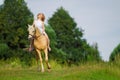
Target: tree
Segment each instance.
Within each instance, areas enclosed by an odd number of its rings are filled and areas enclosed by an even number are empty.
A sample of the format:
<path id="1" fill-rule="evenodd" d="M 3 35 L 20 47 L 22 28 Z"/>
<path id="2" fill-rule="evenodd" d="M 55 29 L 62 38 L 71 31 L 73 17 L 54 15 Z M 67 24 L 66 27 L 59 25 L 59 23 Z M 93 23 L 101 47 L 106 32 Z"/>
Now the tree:
<path id="1" fill-rule="evenodd" d="M 0 36 L 1 38 L 0 43 L 4 43 L 8 45 L 11 49 L 16 49 L 25 47 L 27 42 L 27 24 L 31 23 L 33 19 L 33 15 L 27 7 L 25 2 L 23 1 L 25 0 L 5 0 L 3 5 L 0 6 Z"/>
<path id="2" fill-rule="evenodd" d="M 120 67 L 120 44 L 118 44 L 113 50 L 109 58 L 110 62 L 111 62 L 116 65 Z"/>
<path id="3" fill-rule="evenodd" d="M 86 54 L 90 52 L 89 51 L 90 50 L 93 50 L 89 44 L 87 44 L 86 40 L 82 38 L 83 36 L 83 30 L 77 27 L 77 25 L 73 18 L 72 18 L 66 10 L 62 7 L 58 9 L 48 21 L 49 25 L 53 28 L 56 34 L 57 46 L 57 48 L 62 50 L 64 53 L 66 57 L 66 62 L 71 64 L 72 63 L 77 63 L 81 61 L 86 60 L 88 54 Z M 87 52 L 86 50 L 89 46 L 89 50 L 88 51 Z M 94 51 L 93 52 L 97 54 L 99 54 Z"/>
<path id="4" fill-rule="evenodd" d="M 120 55 L 120 44 L 118 44 L 117 47 L 115 47 L 111 54 L 109 59 L 111 60 L 109 61 L 116 61 L 118 56 Z"/>
<path id="5" fill-rule="evenodd" d="M 86 48 L 87 56 L 87 60 L 90 61 L 94 61 L 95 60 L 100 61 L 101 59 L 99 52 L 97 43 L 92 44 L 94 45 L 88 46 L 88 48 Z"/>
<path id="6" fill-rule="evenodd" d="M 57 38 L 57 47 L 58 49 L 62 49 L 66 54 L 66 58 L 67 57 L 70 59 L 67 61 L 70 61 L 73 55 L 72 55 L 74 51 L 77 51 L 78 53 L 78 50 L 73 49 L 77 47 L 80 45 L 79 40 L 80 42 L 80 37 L 82 37 L 82 32 L 80 32 L 78 28 L 75 26 L 77 25 L 73 18 L 71 18 L 71 16 L 67 13 L 69 12 L 65 11 L 61 6 L 61 8 L 56 11 L 58 12 L 54 12 L 56 13 L 48 20 L 48 22 L 52 27 L 55 31 Z"/>
<path id="7" fill-rule="evenodd" d="M 71 16 L 67 13 L 69 12 L 65 11 L 61 6 L 61 8 L 57 10 L 57 13 L 56 11 L 52 18 L 49 19 L 48 23 L 52 26 L 56 33 L 58 45 L 58 48 L 61 48 L 61 45 L 63 49 L 66 50 L 66 48 L 67 48 L 73 44 L 74 46 L 74 40 L 76 37 L 76 40 L 81 37 L 82 37 L 82 32 L 80 32 L 78 28 L 75 26 L 77 25 L 73 18 L 71 18 Z"/>
<path id="8" fill-rule="evenodd" d="M 50 25 L 45 25 L 45 30 L 49 37 L 50 41 L 50 46 L 52 50 L 52 51 L 49 52 L 50 56 L 49 54 L 50 59 L 52 59 L 58 62 L 59 63 L 63 63 L 65 60 L 66 59 L 64 55 L 66 54 L 60 49 L 59 49 L 55 46 L 57 46 L 56 36 L 57 37 L 55 32 Z M 62 60 L 61 58 L 62 56 Z M 57 57 L 57 58 L 56 59 L 56 57 Z"/>

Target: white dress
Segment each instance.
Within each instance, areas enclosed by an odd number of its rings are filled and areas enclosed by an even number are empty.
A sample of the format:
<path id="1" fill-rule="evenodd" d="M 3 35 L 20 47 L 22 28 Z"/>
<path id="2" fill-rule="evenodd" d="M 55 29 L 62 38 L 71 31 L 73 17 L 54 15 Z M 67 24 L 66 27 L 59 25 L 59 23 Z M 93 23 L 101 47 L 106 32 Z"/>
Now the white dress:
<path id="1" fill-rule="evenodd" d="M 42 21 L 38 19 L 34 21 L 34 23 L 35 27 L 39 27 L 37 28 L 39 29 L 42 34 L 43 32 L 43 27 L 42 29 L 43 24 L 42 26 Z"/>

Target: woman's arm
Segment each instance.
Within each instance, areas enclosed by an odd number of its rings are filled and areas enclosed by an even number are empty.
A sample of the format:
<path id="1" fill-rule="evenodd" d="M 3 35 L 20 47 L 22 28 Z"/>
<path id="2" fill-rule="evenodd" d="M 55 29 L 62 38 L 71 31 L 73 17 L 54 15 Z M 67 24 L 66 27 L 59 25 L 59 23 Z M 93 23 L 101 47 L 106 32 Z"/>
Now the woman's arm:
<path id="1" fill-rule="evenodd" d="M 42 22 L 43 33 L 44 32 L 45 32 L 44 22 Z"/>

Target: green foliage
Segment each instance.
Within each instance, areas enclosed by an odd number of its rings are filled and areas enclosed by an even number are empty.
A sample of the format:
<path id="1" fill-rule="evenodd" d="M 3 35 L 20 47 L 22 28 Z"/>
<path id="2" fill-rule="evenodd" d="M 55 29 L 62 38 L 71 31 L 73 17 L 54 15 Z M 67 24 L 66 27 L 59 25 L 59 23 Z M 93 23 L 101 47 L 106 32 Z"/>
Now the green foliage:
<path id="1" fill-rule="evenodd" d="M 73 55 L 72 51 L 73 52 L 76 51 L 72 49 L 76 48 L 74 47 L 78 47 L 76 46 L 79 45 L 79 38 L 77 38 L 82 36 L 80 35 L 76 36 L 74 35 L 78 33 L 75 33 L 78 31 L 79 32 L 78 28 L 76 28 L 76 24 L 73 19 L 74 18 L 71 18 L 67 11 L 65 11 L 61 6 L 61 8 L 56 11 L 58 12 L 55 12 L 53 16 L 48 20 L 48 22 L 52 27 L 55 31 L 57 37 L 56 41 L 57 39 L 57 48 L 62 50 L 66 53 L 66 57 L 70 60 L 67 61 L 74 60 L 73 57 L 78 55 Z M 78 40 L 78 44 L 76 43 Z"/>
<path id="2" fill-rule="evenodd" d="M 65 53 L 60 49 L 56 48 L 57 43 L 56 38 L 56 33 L 55 32 L 50 25 L 46 25 L 45 28 L 47 34 L 48 34 L 50 41 L 50 46 L 52 50 L 52 51 L 49 52 L 49 56 L 51 60 L 52 59 L 60 63 L 62 63 L 63 60 L 67 59 L 65 57 L 66 53 Z M 61 57 L 63 59 L 61 62 Z"/>
<path id="3" fill-rule="evenodd" d="M 83 30 L 79 28 L 77 28 L 77 25 L 73 18 L 69 15 L 69 14 L 66 10 L 65 11 L 63 7 L 62 7 L 58 9 L 48 21 L 49 25 L 53 28 L 56 34 L 56 38 L 57 44 L 56 48 L 59 50 L 59 49 L 62 50 L 63 54 L 64 53 L 65 58 L 64 60 L 62 56 L 61 60 L 64 62 L 67 62 L 69 64 L 73 63 L 77 64 L 81 61 L 89 60 L 90 58 L 94 60 L 95 60 L 99 58 L 100 59 L 99 53 L 98 49 L 96 49 L 92 47 L 88 44 L 87 44 L 86 40 L 82 38 L 83 36 Z"/>
<path id="4" fill-rule="evenodd" d="M 17 50 L 16 53 L 17 54 L 16 57 L 18 57 L 20 59 L 22 66 L 27 66 L 25 65 L 30 66 L 32 65 L 32 59 L 35 58 L 35 52 L 32 53 L 34 54 L 26 52 L 20 49 L 21 50 Z"/>
<path id="5" fill-rule="evenodd" d="M 57 42 L 56 41 L 56 34 L 54 30 L 53 30 L 51 26 L 47 25 L 45 26 L 45 30 L 49 37 L 50 41 L 50 45 L 52 48 L 56 46 Z"/>
<path id="6" fill-rule="evenodd" d="M 76 23 L 75 23 L 73 18 L 71 18 L 67 11 L 65 11 L 61 6 L 61 8 L 57 10 L 58 11 L 54 13 L 54 15 L 50 18 L 48 22 L 55 31 L 57 37 L 57 41 L 58 45 L 57 43 L 58 48 L 61 48 L 61 46 L 63 50 L 67 50 L 65 49 L 71 46 L 72 43 L 73 47 L 75 42 L 74 41 L 76 38 L 76 41 L 79 40 L 80 37 L 82 37 L 82 32 L 77 28 L 76 27 Z"/>
<path id="7" fill-rule="evenodd" d="M 25 2 L 23 1 L 25 0 L 5 0 L 3 5 L 0 6 L 0 33 L 1 31 L 0 35 L 1 39 L 0 42 L 4 42 L 5 43 L 12 49 L 16 49 L 25 47 L 27 42 L 27 27 L 26 29 L 27 24 L 32 22 L 33 16 L 33 15 L 29 10 L 27 7 Z"/>
<path id="8" fill-rule="evenodd" d="M 1 40 L 0 38 L 0 43 L 4 43 L 2 44 L 0 44 L 0 59 L 4 59 L 19 58 L 22 63 L 23 64 L 30 65 L 31 58 L 35 57 L 34 56 L 22 50 L 28 43 L 27 34 L 28 36 L 27 31 L 27 24 L 31 24 L 33 21 L 33 15 L 29 9 L 28 8 L 24 0 L 4 0 L 4 2 L 0 7 L 0 36 Z"/>
<path id="9" fill-rule="evenodd" d="M 9 56 L 6 54 L 10 53 L 8 52 L 9 50 L 9 46 L 8 48 L 7 44 L 3 43 L 0 43 L 0 59 L 5 59 Z"/>
<path id="10" fill-rule="evenodd" d="M 94 61 L 95 60 L 100 61 L 101 59 L 100 55 L 99 54 L 97 43 L 94 43 L 93 45 L 87 48 L 86 49 L 87 54 L 86 52 L 87 56 L 87 61 Z"/>
<path id="11" fill-rule="evenodd" d="M 115 47 L 110 56 L 110 61 L 115 61 L 116 60 L 115 57 L 118 57 L 116 56 L 120 54 L 120 44 L 118 44 L 117 47 Z"/>
<path id="12" fill-rule="evenodd" d="M 120 53 L 116 54 L 115 58 L 114 56 L 115 59 L 112 63 L 118 66 L 119 68 L 120 66 Z"/>

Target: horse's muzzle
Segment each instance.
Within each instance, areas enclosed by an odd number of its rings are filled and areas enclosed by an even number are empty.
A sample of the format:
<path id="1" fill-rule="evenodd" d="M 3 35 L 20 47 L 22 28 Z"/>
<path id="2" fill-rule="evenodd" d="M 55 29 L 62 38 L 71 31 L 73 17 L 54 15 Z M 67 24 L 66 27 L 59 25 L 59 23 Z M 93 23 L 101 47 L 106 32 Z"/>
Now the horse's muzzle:
<path id="1" fill-rule="evenodd" d="M 28 40 L 31 40 L 33 38 L 30 34 L 28 37 Z"/>

